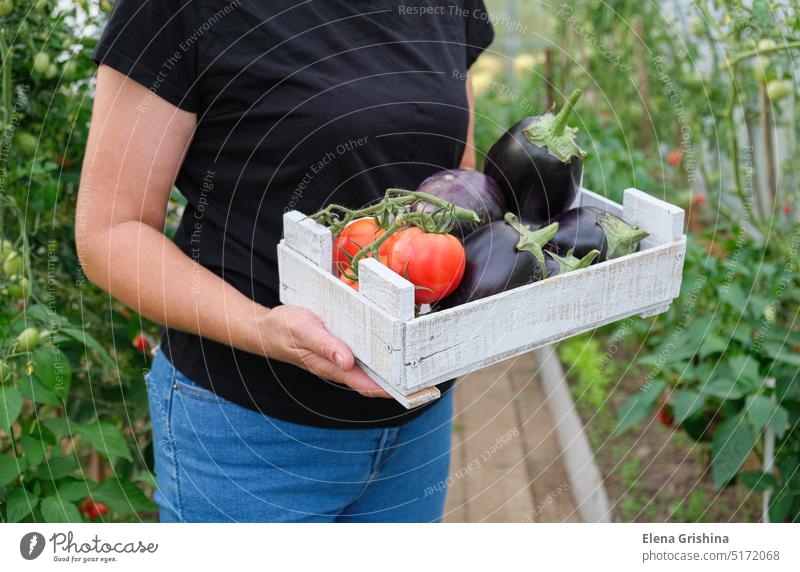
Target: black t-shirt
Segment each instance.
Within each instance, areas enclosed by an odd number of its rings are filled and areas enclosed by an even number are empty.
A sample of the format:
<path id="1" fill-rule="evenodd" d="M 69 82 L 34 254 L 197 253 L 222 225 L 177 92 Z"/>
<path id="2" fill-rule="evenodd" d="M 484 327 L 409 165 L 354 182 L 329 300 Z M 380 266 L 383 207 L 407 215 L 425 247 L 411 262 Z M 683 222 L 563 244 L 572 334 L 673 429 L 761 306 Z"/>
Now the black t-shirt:
<path id="1" fill-rule="evenodd" d="M 198 115 L 197 129 L 175 184 L 188 202 L 174 241 L 186 254 L 268 308 L 279 304 L 276 246 L 281 237 L 283 212 L 294 209 L 309 214 L 332 202 L 357 208 L 383 195 L 387 187 L 412 188 L 437 170 L 457 167 L 464 151 L 468 120 L 464 73 L 494 37 L 483 0 L 421 0 L 413 5 L 389 1 L 338 0 L 117 0 L 93 59 L 121 71 L 172 104 Z M 299 423 L 333 427 L 399 426 L 423 409 L 407 411 L 392 399 L 365 398 L 344 386 L 317 377 L 297 367 L 251 354 L 182 331 L 166 328 L 160 345 L 179 370 L 224 398 L 272 416 Z"/>

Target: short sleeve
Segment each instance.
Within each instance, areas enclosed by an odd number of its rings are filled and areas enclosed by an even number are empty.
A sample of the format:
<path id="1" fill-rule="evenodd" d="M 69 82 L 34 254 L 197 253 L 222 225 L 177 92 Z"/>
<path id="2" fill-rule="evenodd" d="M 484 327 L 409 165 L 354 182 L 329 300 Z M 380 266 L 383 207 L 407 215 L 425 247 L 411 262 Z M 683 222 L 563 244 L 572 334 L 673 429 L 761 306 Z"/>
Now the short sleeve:
<path id="1" fill-rule="evenodd" d="M 106 26 L 91 57 L 98 65 L 105 64 L 126 75 L 177 107 L 192 112 L 198 112 L 197 59 L 198 45 L 203 29 L 198 23 L 198 3 L 194 0 L 116 0 Z"/>
<path id="2" fill-rule="evenodd" d="M 468 12 L 468 16 L 466 19 L 466 69 L 470 68 L 484 50 L 491 44 L 494 39 L 494 31 L 488 11 L 483 0 L 465 0 L 465 8 Z"/>

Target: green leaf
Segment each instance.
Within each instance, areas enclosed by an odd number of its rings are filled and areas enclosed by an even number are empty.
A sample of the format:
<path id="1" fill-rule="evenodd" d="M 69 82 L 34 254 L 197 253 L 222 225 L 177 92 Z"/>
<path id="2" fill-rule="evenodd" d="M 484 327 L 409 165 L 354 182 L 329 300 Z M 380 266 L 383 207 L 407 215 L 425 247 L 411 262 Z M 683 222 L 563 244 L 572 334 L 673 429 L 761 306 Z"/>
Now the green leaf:
<path id="1" fill-rule="evenodd" d="M 724 339 L 714 335 L 708 335 L 703 341 L 700 347 L 699 354 L 700 359 L 703 359 L 710 355 L 723 352 L 727 348 L 728 342 Z"/>
<path id="2" fill-rule="evenodd" d="M 743 418 L 740 413 L 722 422 L 715 430 L 712 445 L 712 475 L 715 487 L 718 490 L 728 483 L 734 476 L 754 447 L 756 439 L 751 427 Z"/>
<path id="3" fill-rule="evenodd" d="M 21 378 L 19 385 L 20 392 L 24 398 L 33 401 L 37 403 L 56 406 L 61 406 L 63 403 L 55 393 L 46 387 L 34 376 L 30 375 L 26 375 Z"/>
<path id="4" fill-rule="evenodd" d="M 71 383 L 72 371 L 66 356 L 58 348 L 52 347 L 39 347 L 33 351 L 32 356 L 34 367 L 33 375 L 47 388 L 60 398 L 65 400 Z"/>
<path id="5" fill-rule="evenodd" d="M 48 428 L 54 435 L 57 441 L 66 436 L 70 436 L 77 426 L 77 424 L 70 424 L 68 418 L 64 417 L 52 417 L 54 418 L 49 418 L 43 421 L 44 426 Z"/>
<path id="6" fill-rule="evenodd" d="M 64 477 L 68 476 L 78 468 L 78 464 L 74 456 L 72 455 L 66 457 L 58 457 L 48 459 L 40 465 L 35 473 L 37 477 L 55 481 Z"/>
<path id="7" fill-rule="evenodd" d="M 91 492 L 95 485 L 94 482 L 78 479 L 67 479 L 58 484 L 56 496 L 64 501 L 71 502 L 79 501 L 91 496 Z"/>
<path id="8" fill-rule="evenodd" d="M 756 359 L 749 355 L 741 355 L 730 358 L 729 362 L 736 378 L 740 385 L 745 385 L 751 388 L 755 389 L 761 386 L 762 382 L 762 376 L 760 376 L 758 363 Z"/>
<path id="9" fill-rule="evenodd" d="M 6 522 L 13 523 L 19 522 L 26 518 L 35 508 L 38 504 L 40 499 L 35 495 L 20 486 L 10 492 L 6 500 Z"/>
<path id="10" fill-rule="evenodd" d="M 103 362 L 111 367 L 115 367 L 115 362 L 102 345 L 86 331 L 82 329 L 81 329 L 68 326 L 59 328 L 59 332 L 70 337 L 91 349 L 97 352 Z"/>
<path id="11" fill-rule="evenodd" d="M 39 503 L 39 498 L 21 487 L 12 490 L 6 499 L 7 507 L 6 516 L 7 522 L 12 523 L 20 522 L 32 512 Z"/>
<path id="12" fill-rule="evenodd" d="M 66 502 L 62 502 L 56 497 L 51 496 L 44 498 L 41 502 L 40 509 L 44 522 L 51 523 L 82 522 L 83 520 L 77 507 L 73 504 Z"/>
<path id="13" fill-rule="evenodd" d="M 0 455 L 0 487 L 4 486 L 11 482 L 25 472 L 27 468 L 27 462 L 22 458 L 6 455 Z"/>
<path id="14" fill-rule="evenodd" d="M 727 378 L 716 378 L 705 383 L 699 386 L 700 392 L 706 395 L 710 395 L 722 399 L 739 399 L 745 395 L 743 388 L 739 387 L 735 381 Z"/>
<path id="15" fill-rule="evenodd" d="M 793 455 L 788 455 L 778 463 L 779 472 L 783 480 L 783 485 L 800 494 L 800 457 Z"/>
<path id="16" fill-rule="evenodd" d="M 772 343 L 767 343 L 762 346 L 765 352 L 768 356 L 776 361 L 795 367 L 800 367 L 800 355 L 787 348 L 784 344 Z"/>
<path id="17" fill-rule="evenodd" d="M 108 506 L 110 510 L 120 515 L 126 515 L 141 512 L 153 512 L 157 510 L 155 503 L 146 496 L 136 485 L 129 481 L 125 480 L 119 480 L 113 477 L 105 480 L 92 492 L 92 498 L 97 502 L 101 502 Z"/>
<path id="18" fill-rule="evenodd" d="M 108 422 L 95 421 L 87 425 L 79 427 L 77 430 L 81 437 L 91 444 L 102 456 L 112 462 L 118 458 L 123 458 L 130 461 L 132 458 L 127 442 L 120 430 Z"/>
<path id="19" fill-rule="evenodd" d="M 34 466 L 40 464 L 46 455 L 46 446 L 40 439 L 27 435 L 20 437 L 20 443 L 28 461 L 29 465 Z"/>
<path id="20" fill-rule="evenodd" d="M 776 523 L 784 522 L 793 503 L 793 495 L 790 490 L 784 487 L 770 497 L 768 508 L 769 522 Z"/>
<path id="21" fill-rule="evenodd" d="M 680 424 L 696 412 L 702 409 L 705 404 L 706 396 L 691 390 L 684 389 L 677 392 L 673 409 L 676 423 Z"/>
<path id="22" fill-rule="evenodd" d="M 739 474 L 739 479 L 742 484 L 752 491 L 761 492 L 775 489 L 777 485 L 776 481 L 773 475 L 757 471 L 747 471 Z"/>
<path id="23" fill-rule="evenodd" d="M 638 392 L 627 399 L 623 405 L 619 414 L 618 423 L 615 431 L 620 434 L 650 415 L 651 415 L 660 394 L 663 392 L 665 385 L 662 380 L 656 380 L 643 388 Z"/>
<path id="24" fill-rule="evenodd" d="M 717 289 L 719 298 L 729 304 L 733 308 L 735 312 L 739 312 L 738 316 L 744 311 L 747 305 L 747 296 L 741 287 L 735 283 L 729 283 L 726 288 L 721 286 Z"/>
<path id="25" fill-rule="evenodd" d="M 776 408 L 776 404 L 772 402 L 770 398 L 763 395 L 751 395 L 747 397 L 745 404 L 745 412 L 753 427 L 756 433 L 760 433 L 771 418 Z"/>
<path id="26" fill-rule="evenodd" d="M 782 406 L 778 405 L 775 410 L 768 424 L 775 434 L 778 439 L 782 439 L 789 426 L 789 412 Z"/>
<path id="27" fill-rule="evenodd" d="M 10 432 L 11 426 L 17 419 L 22 409 L 23 403 L 23 398 L 19 391 L 10 386 L 0 385 L 0 429 L 8 433 Z"/>

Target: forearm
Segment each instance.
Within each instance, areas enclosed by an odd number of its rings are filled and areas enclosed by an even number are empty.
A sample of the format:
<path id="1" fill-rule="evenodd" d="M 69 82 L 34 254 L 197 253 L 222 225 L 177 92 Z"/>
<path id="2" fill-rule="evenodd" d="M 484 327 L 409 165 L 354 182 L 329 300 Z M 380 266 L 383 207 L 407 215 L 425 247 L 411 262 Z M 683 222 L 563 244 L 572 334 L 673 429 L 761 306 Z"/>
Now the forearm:
<path id="1" fill-rule="evenodd" d="M 474 125 L 475 121 L 474 114 L 474 96 L 471 76 L 471 72 L 468 72 L 466 82 L 466 88 L 469 116 L 468 128 L 465 143 L 465 149 L 460 164 L 460 168 L 464 168 L 475 169 L 476 165 L 476 154 L 474 144 Z"/>
<path id="2" fill-rule="evenodd" d="M 261 340 L 259 325 L 264 320 L 269 309 L 254 302 L 225 281 L 190 258 L 158 230 L 138 221 L 127 221 L 113 226 L 105 232 L 84 242 L 81 258 L 89 278 L 132 309 L 152 320 L 178 330 L 190 332 L 252 353 L 265 354 L 268 340 Z"/>

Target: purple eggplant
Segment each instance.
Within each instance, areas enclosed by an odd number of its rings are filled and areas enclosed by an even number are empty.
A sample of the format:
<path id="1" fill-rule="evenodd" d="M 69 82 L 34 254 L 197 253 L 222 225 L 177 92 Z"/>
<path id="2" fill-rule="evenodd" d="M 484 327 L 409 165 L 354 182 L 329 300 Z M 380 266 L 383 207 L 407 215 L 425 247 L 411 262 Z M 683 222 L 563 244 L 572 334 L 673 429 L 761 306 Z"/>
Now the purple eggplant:
<path id="1" fill-rule="evenodd" d="M 598 250 L 600 255 L 597 261 L 602 261 L 619 257 L 637 251 L 641 240 L 649 234 L 635 226 L 627 224 L 619 218 L 598 208 L 587 206 L 568 210 L 552 218 L 552 222 L 559 223 L 558 231 L 544 248 L 564 257 L 571 250 L 576 258 L 584 258 L 591 250 Z"/>
<path id="2" fill-rule="evenodd" d="M 477 171 L 468 169 L 451 169 L 438 172 L 425 179 L 420 185 L 417 190 L 440 198 L 456 205 L 476 212 L 481 221 L 477 223 L 470 221 L 457 221 L 451 233 L 462 239 L 478 228 L 494 221 L 501 220 L 507 209 L 504 195 L 495 180 Z M 418 203 L 414 207 L 416 211 L 432 211 L 436 208 L 427 203 Z"/>
<path id="3" fill-rule="evenodd" d="M 545 251 L 545 262 L 549 277 L 567 273 L 576 270 L 590 266 L 601 253 L 595 249 L 588 252 L 585 256 L 580 259 L 574 256 L 574 251 L 570 250 L 565 257 L 549 251 Z"/>
<path id="4" fill-rule="evenodd" d="M 532 230 L 521 223 L 513 213 L 507 213 L 502 221 L 497 221 L 476 230 L 465 239 L 466 268 L 461 282 L 455 291 L 439 303 L 438 308 L 446 308 L 456 306 L 543 279 L 548 276 L 545 255 L 542 248 L 557 232 L 558 224 L 553 224 L 537 230 Z"/>
<path id="5" fill-rule="evenodd" d="M 585 153 L 575 141 L 576 129 L 565 125 L 582 91 L 575 89 L 557 116 L 549 112 L 541 116 L 528 117 L 518 122 L 496 141 L 487 154 L 484 173 L 498 182 L 505 196 L 509 209 L 519 215 L 524 223 L 543 224 L 572 205 L 576 197 L 581 180 Z"/>

